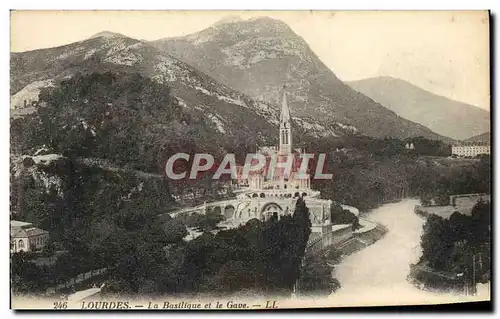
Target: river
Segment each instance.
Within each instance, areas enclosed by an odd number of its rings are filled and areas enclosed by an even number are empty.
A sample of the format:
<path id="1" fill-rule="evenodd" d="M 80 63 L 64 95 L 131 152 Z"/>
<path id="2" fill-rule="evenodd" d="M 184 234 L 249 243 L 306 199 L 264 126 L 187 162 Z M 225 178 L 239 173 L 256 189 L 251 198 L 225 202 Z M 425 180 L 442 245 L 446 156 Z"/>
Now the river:
<path id="1" fill-rule="evenodd" d="M 444 303 L 461 301 L 484 300 L 490 300 L 489 285 L 478 285 L 478 294 L 474 296 L 467 296 L 448 293 L 440 293 L 425 291 L 417 288 L 406 280 L 409 270 L 409 264 L 417 261 L 421 254 L 420 239 L 424 220 L 413 212 L 414 206 L 419 204 L 418 200 L 407 199 L 397 203 L 386 204 L 368 213 L 365 217 L 368 219 L 384 225 L 389 229 L 385 237 L 364 249 L 346 257 L 335 267 L 334 276 L 341 282 L 341 288 L 329 297 L 330 301 L 336 304 L 345 306 L 378 305 L 395 305 L 433 303 Z"/>

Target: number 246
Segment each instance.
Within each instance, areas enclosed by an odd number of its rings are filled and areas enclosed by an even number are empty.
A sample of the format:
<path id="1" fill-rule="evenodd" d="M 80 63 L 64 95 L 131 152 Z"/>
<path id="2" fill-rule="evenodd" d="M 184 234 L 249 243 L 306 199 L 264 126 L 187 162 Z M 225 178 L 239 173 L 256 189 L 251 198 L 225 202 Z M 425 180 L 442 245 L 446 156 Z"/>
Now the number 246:
<path id="1" fill-rule="evenodd" d="M 66 309 L 67 307 L 67 302 L 54 302 L 54 309 Z"/>

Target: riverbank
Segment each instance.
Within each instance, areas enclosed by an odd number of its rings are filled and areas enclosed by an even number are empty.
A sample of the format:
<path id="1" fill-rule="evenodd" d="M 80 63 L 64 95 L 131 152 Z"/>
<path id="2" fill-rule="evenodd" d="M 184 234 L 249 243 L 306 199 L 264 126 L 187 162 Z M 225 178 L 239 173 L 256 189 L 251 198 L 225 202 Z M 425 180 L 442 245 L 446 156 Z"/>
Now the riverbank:
<path id="1" fill-rule="evenodd" d="M 489 290 L 487 286 L 478 287 L 478 294 L 474 296 L 467 296 L 450 293 L 443 293 L 420 290 L 407 280 L 410 270 L 410 265 L 416 263 L 421 255 L 420 240 L 424 219 L 414 213 L 414 207 L 419 204 L 419 200 L 409 199 L 396 203 L 386 204 L 370 212 L 362 217 L 386 227 L 387 233 L 379 240 L 370 245 L 343 258 L 340 263 L 335 266 L 333 277 L 338 279 L 341 285 L 340 289 L 327 299 L 330 306 L 357 306 L 431 304 L 481 300 L 490 300 Z"/>
<path id="2" fill-rule="evenodd" d="M 414 212 L 425 220 L 425 229 L 421 240 L 427 248 L 417 264 L 412 264 L 408 280 L 420 288 L 428 290 L 454 291 L 465 294 L 475 294 L 477 283 L 488 283 L 491 279 L 490 219 L 491 211 L 491 205 L 482 201 L 485 199 L 489 201 L 491 197 L 487 194 L 464 194 L 450 196 L 450 206 L 421 206 L 415 206 Z M 444 215 L 438 210 L 449 207 L 456 212 L 452 221 L 449 215 Z M 456 203 L 457 199 L 464 202 L 459 205 L 451 206 L 452 203 Z M 471 216 L 474 208 L 474 216 Z"/>
<path id="3" fill-rule="evenodd" d="M 343 258 L 349 255 L 367 247 L 371 245 L 385 236 L 387 232 L 387 228 L 380 224 L 364 219 L 360 219 L 359 222 L 362 227 L 360 229 L 353 231 L 352 236 L 344 242 L 337 244 L 334 248 L 339 251 Z"/>
<path id="4" fill-rule="evenodd" d="M 421 262 L 414 265 L 410 265 L 410 272 L 407 280 L 420 289 L 425 290 L 439 292 L 461 293 L 464 288 L 464 278 L 459 276 L 456 274 L 442 271 L 438 271 L 428 266 L 427 262 Z"/>

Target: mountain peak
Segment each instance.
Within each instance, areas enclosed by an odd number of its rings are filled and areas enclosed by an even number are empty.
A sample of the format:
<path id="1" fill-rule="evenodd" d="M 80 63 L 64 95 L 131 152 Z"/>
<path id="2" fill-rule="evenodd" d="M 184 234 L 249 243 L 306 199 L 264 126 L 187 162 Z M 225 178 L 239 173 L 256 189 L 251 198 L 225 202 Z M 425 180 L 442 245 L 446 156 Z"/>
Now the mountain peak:
<path id="1" fill-rule="evenodd" d="M 427 128 L 399 117 L 393 112 L 344 84 L 315 54 L 304 39 L 294 32 L 292 28 L 282 21 L 269 16 L 261 16 L 251 19 L 245 19 L 236 21 L 223 19 L 231 22 L 208 28 L 182 38 L 156 40 L 153 45 L 213 77 L 223 84 L 256 99 L 274 104 L 279 111 L 280 93 L 284 83 L 287 83 L 287 106 L 297 118 L 303 116 L 316 120 L 324 126 L 340 125 L 356 128 L 356 132 L 376 137 L 393 136 L 399 137 L 420 136 L 436 139 L 443 138 Z"/>
<path id="2" fill-rule="evenodd" d="M 240 17 L 235 15 L 232 15 L 224 17 L 223 18 L 214 24 L 214 26 L 222 25 L 225 24 L 229 24 L 243 21 L 244 20 Z"/>
<path id="3" fill-rule="evenodd" d="M 230 33 L 247 34 L 265 33 L 278 34 L 282 35 L 287 34 L 291 31 L 291 28 L 283 21 L 266 16 L 260 16 L 248 19 L 243 19 L 238 16 L 227 16 L 217 22 L 210 28 L 207 30 L 218 30 L 215 32 L 226 32 L 229 30 Z"/>
<path id="4" fill-rule="evenodd" d="M 255 25 L 259 25 L 278 29 L 282 29 L 291 30 L 291 29 L 288 24 L 287 25 L 284 21 L 266 16 L 258 16 L 260 17 L 255 17 L 248 20 L 246 21 L 250 24 Z"/>
<path id="5" fill-rule="evenodd" d="M 90 39 L 101 37 L 110 38 L 123 37 L 127 37 L 124 35 L 119 33 L 108 31 L 102 31 L 90 37 Z"/>
<path id="6" fill-rule="evenodd" d="M 275 23 L 284 24 L 284 22 L 278 19 L 275 19 L 268 16 L 259 16 L 257 17 L 251 18 L 247 21 L 254 22 L 271 22 Z"/>

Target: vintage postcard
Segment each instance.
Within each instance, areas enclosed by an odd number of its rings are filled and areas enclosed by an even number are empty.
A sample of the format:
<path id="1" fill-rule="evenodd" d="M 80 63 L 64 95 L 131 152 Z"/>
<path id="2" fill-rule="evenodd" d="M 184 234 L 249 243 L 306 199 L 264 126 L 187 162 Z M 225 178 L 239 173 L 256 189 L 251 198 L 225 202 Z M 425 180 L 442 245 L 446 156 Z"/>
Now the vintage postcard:
<path id="1" fill-rule="evenodd" d="M 489 12 L 485 11 L 91 11 L 11 11 L 11 15 L 10 72 L 10 246 L 11 307 L 15 309 L 146 310 L 247 310 L 453 304 L 468 302 L 491 305 L 491 170 L 490 147 Z"/>

